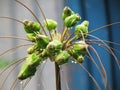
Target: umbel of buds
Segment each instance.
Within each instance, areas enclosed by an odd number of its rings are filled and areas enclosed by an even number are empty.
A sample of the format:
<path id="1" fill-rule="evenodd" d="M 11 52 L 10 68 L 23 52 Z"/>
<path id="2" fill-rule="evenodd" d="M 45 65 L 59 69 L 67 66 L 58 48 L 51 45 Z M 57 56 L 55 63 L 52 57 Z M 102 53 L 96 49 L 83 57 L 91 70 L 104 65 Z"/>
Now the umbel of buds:
<path id="1" fill-rule="evenodd" d="M 37 69 L 38 65 L 42 64 L 41 63 L 49 58 L 51 61 L 57 63 L 58 65 L 62 65 L 68 63 L 69 60 L 72 60 L 78 63 L 82 63 L 87 52 L 87 50 L 89 46 L 86 41 L 83 40 L 88 36 L 88 30 L 89 22 L 85 20 L 81 24 L 77 25 L 76 25 L 81 19 L 80 15 L 71 10 L 69 7 L 65 7 L 63 10 L 62 15 L 62 19 L 64 23 L 65 27 L 63 27 L 63 32 L 61 33 L 57 31 L 57 27 L 58 25 L 56 21 L 51 19 L 45 19 L 43 25 L 37 22 L 25 20 L 23 21 L 24 27 L 24 29 L 26 33 L 26 35 L 29 41 L 33 43 L 33 45 L 27 49 L 28 56 L 27 57 L 18 75 L 18 79 L 23 80 L 32 77 L 35 73 Z M 73 27 L 75 27 L 74 34 L 73 32 L 74 36 L 72 38 L 71 35 L 68 34 L 68 30 L 69 30 Z M 42 31 L 44 28 L 45 36 Z M 47 35 L 47 31 L 49 34 L 51 35 Z"/>

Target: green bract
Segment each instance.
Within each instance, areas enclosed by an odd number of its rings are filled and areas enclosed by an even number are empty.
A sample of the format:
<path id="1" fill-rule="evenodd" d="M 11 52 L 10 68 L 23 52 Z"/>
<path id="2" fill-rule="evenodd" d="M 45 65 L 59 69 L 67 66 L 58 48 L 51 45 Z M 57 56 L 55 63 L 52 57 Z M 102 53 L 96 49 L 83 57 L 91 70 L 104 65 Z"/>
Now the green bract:
<path id="1" fill-rule="evenodd" d="M 46 19 L 44 22 L 44 24 L 47 30 L 55 30 L 57 26 L 57 22 L 51 19 Z"/>
<path id="2" fill-rule="evenodd" d="M 83 21 L 81 24 L 76 26 L 75 29 L 75 33 L 76 37 L 81 38 L 82 38 L 82 34 L 86 37 L 88 33 L 88 29 L 89 23 L 88 21 Z"/>
<path id="3" fill-rule="evenodd" d="M 62 19 L 65 20 L 65 18 L 73 14 L 74 14 L 74 10 L 73 12 L 67 5 L 63 10 L 62 15 Z"/>
<path id="4" fill-rule="evenodd" d="M 67 28 L 69 28 L 73 26 L 79 21 L 80 21 L 81 17 L 77 14 L 73 14 L 65 18 L 65 24 Z"/>

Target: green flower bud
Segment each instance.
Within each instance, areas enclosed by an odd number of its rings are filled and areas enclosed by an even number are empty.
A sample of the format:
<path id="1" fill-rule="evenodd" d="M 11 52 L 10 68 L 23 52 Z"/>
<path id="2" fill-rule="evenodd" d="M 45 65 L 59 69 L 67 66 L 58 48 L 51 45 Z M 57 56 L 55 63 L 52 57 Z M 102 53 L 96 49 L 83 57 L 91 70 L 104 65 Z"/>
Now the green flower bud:
<path id="1" fill-rule="evenodd" d="M 46 19 L 44 22 L 44 24 L 47 30 L 55 30 L 58 24 L 57 23 L 57 22 L 51 19 Z"/>
<path id="2" fill-rule="evenodd" d="M 83 63 L 84 59 L 84 56 L 80 55 L 79 57 L 78 55 L 77 62 L 79 63 Z"/>
<path id="3" fill-rule="evenodd" d="M 32 33 L 27 33 L 26 35 L 28 39 L 32 42 L 35 42 L 35 38 L 36 34 Z"/>
<path id="4" fill-rule="evenodd" d="M 57 56 L 56 54 L 55 62 L 59 65 L 60 65 L 64 64 L 68 62 L 70 56 L 67 51 L 61 51 Z"/>
<path id="5" fill-rule="evenodd" d="M 82 38 L 82 32 L 85 37 L 86 37 L 88 33 L 88 29 L 89 23 L 88 21 L 83 21 L 81 24 L 76 26 L 75 29 L 75 34 L 78 38 Z"/>
<path id="6" fill-rule="evenodd" d="M 38 57 L 34 52 L 33 54 L 29 55 L 28 56 L 26 59 L 25 65 L 24 63 L 21 69 L 21 70 L 18 75 L 18 79 L 23 80 L 32 76 L 35 74 L 37 66 L 39 65 L 42 60 L 42 59 Z"/>
<path id="7" fill-rule="evenodd" d="M 65 18 L 65 24 L 67 28 L 69 28 L 73 26 L 79 21 L 80 21 L 81 17 L 77 14 L 72 14 L 72 15 Z"/>
<path id="8" fill-rule="evenodd" d="M 54 56 L 62 50 L 62 43 L 61 42 L 57 40 L 55 40 L 51 41 L 47 46 L 47 49 L 48 53 Z"/>
<path id="9" fill-rule="evenodd" d="M 89 47 L 88 46 L 84 41 L 78 41 L 80 42 L 76 42 L 73 46 L 74 53 L 81 55 L 85 55 L 87 51 L 85 50 Z"/>
<path id="10" fill-rule="evenodd" d="M 27 53 L 30 54 L 34 53 L 38 47 L 37 46 L 36 44 L 32 46 L 27 49 Z"/>
<path id="11" fill-rule="evenodd" d="M 31 21 L 24 20 L 23 22 L 25 31 L 27 32 L 25 33 L 30 33 L 39 32 L 41 27 L 39 23 Z"/>
<path id="12" fill-rule="evenodd" d="M 36 71 L 36 68 L 35 67 L 31 67 L 29 64 L 25 63 L 22 67 L 21 70 L 18 75 L 18 79 L 23 80 L 28 78 L 34 75 Z"/>
<path id="13" fill-rule="evenodd" d="M 80 42 L 76 42 L 72 47 L 68 49 L 68 53 L 75 59 L 78 61 L 76 62 L 82 63 L 84 61 L 84 57 L 87 52 L 87 50 L 85 50 L 89 47 L 88 46 L 84 41 L 78 41 Z"/>
<path id="14" fill-rule="evenodd" d="M 63 10 L 62 15 L 62 19 L 65 20 L 65 18 L 75 13 L 70 9 L 70 8 L 66 6 Z"/>
<path id="15" fill-rule="evenodd" d="M 33 67 L 37 67 L 40 63 L 42 60 L 42 58 L 41 58 L 37 55 L 35 53 L 28 55 L 28 57 L 26 58 L 26 62 L 29 66 Z"/>
<path id="16" fill-rule="evenodd" d="M 50 41 L 49 37 L 44 35 L 37 35 L 36 37 L 36 41 L 38 48 L 43 49 L 45 49 L 48 44 Z"/>
<path id="17" fill-rule="evenodd" d="M 39 54 L 39 58 L 40 57 L 44 60 L 48 58 L 49 56 L 48 51 L 45 49 Z"/>
<path id="18" fill-rule="evenodd" d="M 76 59 L 77 59 L 78 55 L 73 49 L 74 48 L 70 48 L 67 50 L 70 55 L 71 56 Z"/>

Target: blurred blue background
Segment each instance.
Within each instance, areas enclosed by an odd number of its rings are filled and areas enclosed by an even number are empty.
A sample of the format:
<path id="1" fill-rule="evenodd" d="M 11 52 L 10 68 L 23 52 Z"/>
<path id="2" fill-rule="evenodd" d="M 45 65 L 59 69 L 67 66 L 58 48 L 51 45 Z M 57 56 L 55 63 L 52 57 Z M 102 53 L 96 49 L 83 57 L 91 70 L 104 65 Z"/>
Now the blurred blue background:
<path id="1" fill-rule="evenodd" d="M 115 22 L 120 22 L 120 0 L 68 0 L 69 5 L 71 9 L 80 14 L 82 18 L 82 22 L 84 20 L 88 20 L 90 23 L 89 31 L 97 28 L 101 26 Z M 93 45 L 95 49 L 96 49 L 102 60 L 102 62 L 104 66 L 107 73 L 108 80 L 112 90 L 120 90 L 120 71 L 112 55 L 108 54 L 105 50 L 95 45 Z M 75 69 L 70 71 L 70 75 L 72 78 L 70 84 L 70 90 L 97 90 L 96 86 L 95 85 L 91 79 L 86 73 L 84 70 L 79 68 L 79 65 L 71 64 L 71 67 Z M 120 25 L 115 25 L 111 26 L 95 32 L 93 33 L 92 34 L 102 39 L 120 43 Z M 103 90 L 104 90 L 104 85 L 101 77 L 95 66 L 90 60 L 86 60 L 84 64 L 84 65 L 87 69 L 94 77 L 102 89 Z M 111 44 L 108 44 L 109 46 L 118 49 L 116 50 L 120 50 L 120 46 L 115 45 Z M 120 59 L 120 55 L 119 54 L 115 52 L 115 53 L 119 60 Z M 98 61 L 96 58 L 95 60 L 97 63 L 98 65 Z M 94 55 L 95 56 L 93 52 L 92 55 L 95 59 Z M 90 36 L 89 39 L 91 38 Z"/>

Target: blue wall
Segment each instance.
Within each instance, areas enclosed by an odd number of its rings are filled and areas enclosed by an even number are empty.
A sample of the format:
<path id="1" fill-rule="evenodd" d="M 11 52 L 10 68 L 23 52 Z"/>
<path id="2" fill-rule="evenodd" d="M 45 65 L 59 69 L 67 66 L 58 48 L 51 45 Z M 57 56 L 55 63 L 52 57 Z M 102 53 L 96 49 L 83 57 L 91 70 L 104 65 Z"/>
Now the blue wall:
<path id="1" fill-rule="evenodd" d="M 69 5 L 71 9 L 72 9 L 76 12 L 80 14 L 82 18 L 82 20 L 86 20 L 85 19 L 89 20 L 90 24 L 89 31 L 104 25 L 114 22 L 119 22 L 120 20 L 120 0 L 68 0 Z M 93 46 L 98 52 L 102 60 L 102 62 L 104 66 L 107 73 L 108 80 L 110 85 L 113 90 L 120 90 L 120 70 L 119 70 L 117 65 L 113 57 L 107 52 L 103 49 L 98 47 L 97 45 L 93 45 Z M 74 70 L 73 71 L 72 70 L 70 75 L 72 78 L 70 81 L 70 90 L 97 90 L 96 86 L 90 78 L 82 68 L 80 68 L 80 66 L 75 64 L 71 64 L 71 66 Z M 113 25 L 113 26 L 105 28 L 96 32 L 92 33 L 92 35 L 94 35 L 102 39 L 116 42 L 120 42 L 120 25 Z M 95 66 L 91 61 L 86 59 L 86 60 L 83 64 L 87 69 L 94 77 L 95 78 L 102 89 L 103 90 L 104 90 L 104 85 L 101 77 L 98 71 Z M 115 45 L 111 44 L 108 45 L 115 48 L 118 50 L 120 50 L 120 46 Z M 115 53 L 118 58 L 120 58 L 120 55 L 117 53 Z M 99 64 L 97 59 L 95 59 L 96 63 Z M 93 52 L 92 54 L 94 56 L 95 56 Z M 91 38 L 90 36 L 89 39 Z"/>

